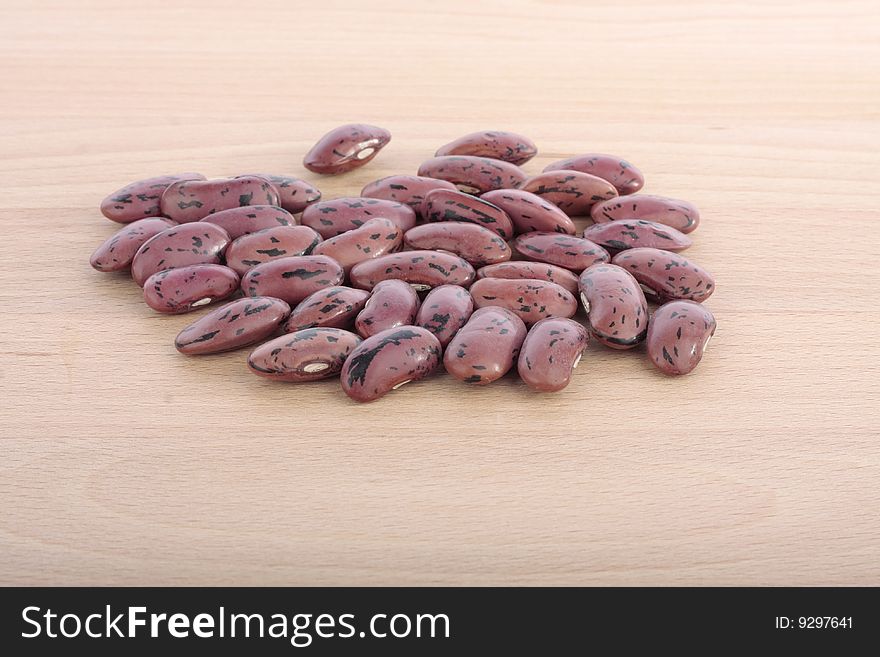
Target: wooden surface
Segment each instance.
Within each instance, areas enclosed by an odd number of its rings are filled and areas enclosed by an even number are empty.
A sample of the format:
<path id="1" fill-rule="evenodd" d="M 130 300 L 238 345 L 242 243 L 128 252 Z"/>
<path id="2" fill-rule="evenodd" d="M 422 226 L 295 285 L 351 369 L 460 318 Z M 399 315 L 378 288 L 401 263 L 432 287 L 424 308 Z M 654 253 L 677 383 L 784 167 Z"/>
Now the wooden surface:
<path id="1" fill-rule="evenodd" d="M 5 2 L 0 27 L 0 216 L 0 328 L 0 583 L 34 584 L 880 584 L 880 356 L 876 292 L 880 195 L 880 12 L 875 2 L 663 3 L 646 2 L 294 2 Z M 718 318 L 718 331 L 701 367 L 692 375 L 672 380 L 654 372 L 643 353 L 590 348 L 570 388 L 552 397 L 532 394 L 513 376 L 479 389 L 439 376 L 362 407 L 349 401 L 334 381 L 299 387 L 261 381 L 245 370 L 246 353 L 188 359 L 174 352 L 172 337 L 194 316 L 162 317 L 147 309 L 130 279 L 91 271 L 87 256 L 116 227 L 96 210 L 102 196 L 133 179 L 183 169 L 221 176 L 256 170 L 306 176 L 329 197 L 358 193 L 364 183 L 391 173 L 411 173 L 437 146 L 468 131 L 486 128 L 515 130 L 533 137 L 542 153 L 524 168 L 535 173 L 551 160 L 586 151 L 614 152 L 639 165 L 649 179 L 645 191 L 691 199 L 704 213 L 690 255 L 716 275 L 718 291 L 707 304 Z M 352 120 L 388 126 L 395 139 L 371 165 L 345 176 L 321 179 L 301 168 L 303 152 L 327 129 Z"/>

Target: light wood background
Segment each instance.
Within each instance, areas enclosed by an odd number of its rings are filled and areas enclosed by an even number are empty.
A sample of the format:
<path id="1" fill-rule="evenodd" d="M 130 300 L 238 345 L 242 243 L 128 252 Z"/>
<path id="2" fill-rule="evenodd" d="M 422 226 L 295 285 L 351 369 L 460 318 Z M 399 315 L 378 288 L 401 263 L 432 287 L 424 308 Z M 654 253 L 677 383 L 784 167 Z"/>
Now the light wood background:
<path id="1" fill-rule="evenodd" d="M 3 2 L 0 26 L 0 301 L 0 584 L 880 584 L 880 355 L 876 296 L 880 194 L 880 7 L 874 2 L 507 2 L 191 2 Z M 530 393 L 514 376 L 480 389 L 439 376 L 364 406 L 349 401 L 335 382 L 298 387 L 265 382 L 245 370 L 246 353 L 190 359 L 175 353 L 172 338 L 193 316 L 163 317 L 147 309 L 130 279 L 91 271 L 88 256 L 116 227 L 96 210 L 104 195 L 133 179 L 184 169 L 220 176 L 256 171 L 287 173 L 314 180 L 327 198 L 357 193 L 367 181 L 415 169 L 437 146 L 465 132 L 489 127 L 530 134 L 542 153 L 524 168 L 535 173 L 553 159 L 588 151 L 617 153 L 643 168 L 650 192 L 691 199 L 704 217 L 689 255 L 716 274 L 718 291 L 707 304 L 718 318 L 718 332 L 696 373 L 676 380 L 656 374 L 642 352 L 620 353 L 593 346 L 568 390 L 548 397 Z M 327 129 L 350 120 L 377 123 L 393 131 L 393 142 L 371 165 L 345 176 L 323 179 L 302 169 L 303 152 Z"/>

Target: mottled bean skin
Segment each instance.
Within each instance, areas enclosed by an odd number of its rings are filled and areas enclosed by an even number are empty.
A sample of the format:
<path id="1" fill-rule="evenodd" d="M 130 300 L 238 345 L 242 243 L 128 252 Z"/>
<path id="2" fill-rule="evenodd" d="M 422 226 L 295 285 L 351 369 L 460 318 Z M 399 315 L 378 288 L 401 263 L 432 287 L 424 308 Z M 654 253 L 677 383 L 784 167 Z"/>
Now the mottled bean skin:
<path id="1" fill-rule="evenodd" d="M 295 226 L 277 226 L 241 236 L 230 244 L 226 252 L 227 265 L 233 269 L 240 275 L 244 275 L 247 271 L 260 264 L 282 257 L 308 255 L 321 242 L 321 238 L 316 231 L 306 226 L 297 225 Z"/>
<path id="2" fill-rule="evenodd" d="M 514 231 L 512 222 L 505 212 L 498 207 L 479 198 L 460 192 L 441 189 L 429 192 L 425 199 L 422 210 L 422 215 L 427 222 L 437 222 L 452 221 L 473 223 L 490 230 L 503 239 L 513 238 Z"/>
<path id="3" fill-rule="evenodd" d="M 248 357 L 248 365 L 252 373 L 270 379 L 289 382 L 305 382 L 324 379 L 339 375 L 348 356 L 362 341 L 360 337 L 348 331 L 337 328 L 318 327 L 301 330 L 276 338 L 255 348 Z"/>
<path id="4" fill-rule="evenodd" d="M 523 234 L 517 237 L 513 244 L 513 249 L 526 259 L 556 265 L 575 272 L 580 272 L 593 264 L 610 261 L 610 257 L 607 251 L 597 244 L 587 239 L 557 233 L 545 232 L 534 232 Z"/>
<path id="5" fill-rule="evenodd" d="M 438 367 L 442 351 L 439 341 L 431 332 L 417 326 L 401 326 L 378 333 L 363 341 L 349 356 L 342 369 L 341 380 L 343 389 L 348 396 L 359 402 L 374 401 L 394 389 L 406 383 L 424 378 Z"/>
<path id="6" fill-rule="evenodd" d="M 412 325 L 416 317 L 420 304 L 419 298 L 412 286 L 401 280 L 386 280 L 380 282 L 374 287 L 364 308 L 358 315 L 355 322 L 355 328 L 358 334 L 366 338 L 385 330 L 399 326 Z"/>
<path id="7" fill-rule="evenodd" d="M 277 206 L 265 205 L 256 205 L 233 208 L 212 214 L 199 221 L 209 223 L 225 228 L 231 240 L 235 240 L 242 236 L 270 228 L 281 226 L 291 226 L 296 225 L 296 220 L 289 212 Z"/>
<path id="8" fill-rule="evenodd" d="M 653 222 L 641 220 L 621 220 L 611 222 L 595 224 L 584 229 L 583 237 L 613 251 L 620 251 L 637 247 L 648 247 L 677 252 L 689 248 L 692 244 L 692 240 L 688 237 L 675 229 L 665 225 Z"/>
<path id="9" fill-rule="evenodd" d="M 585 270 L 579 278 L 580 298 L 587 313 L 591 332 L 602 344 L 615 349 L 629 349 L 636 346 L 645 339 L 648 327 L 648 310 L 644 295 L 636 280 L 623 268 L 610 264 L 597 264 Z"/>
<path id="10" fill-rule="evenodd" d="M 526 326 L 516 314 L 504 308 L 493 306 L 476 309 L 468 321 L 453 338 L 446 349 L 443 360 L 447 372 L 455 378 L 467 383 L 486 385 L 502 377 L 514 366 L 527 332 Z"/>
<path id="11" fill-rule="evenodd" d="M 473 312 L 473 300 L 468 290 L 460 286 L 454 285 L 442 285 L 431 290 L 427 295 L 422 303 L 416 318 L 415 324 L 428 330 L 438 338 L 442 347 L 446 347 L 458 331 L 467 321 Z"/>
<path id="12" fill-rule="evenodd" d="M 677 199 L 653 195 L 638 194 L 622 198 L 608 200 L 594 205 L 591 210 L 591 218 L 597 223 L 621 220 L 642 220 L 651 221 L 669 226 L 685 234 L 692 232 L 699 226 L 700 216 L 698 209 L 691 203 Z"/>
<path id="13" fill-rule="evenodd" d="M 356 316 L 364 307 L 370 295 L 368 291 L 342 286 L 335 286 L 320 290 L 312 294 L 299 303 L 293 310 L 282 328 L 283 333 L 289 333 L 313 327 L 349 328 L 353 326 Z"/>
<path id="14" fill-rule="evenodd" d="M 448 181 L 419 176 L 401 175 L 392 175 L 367 184 L 361 191 L 361 196 L 387 200 L 405 204 L 412 208 L 417 215 L 421 214 L 422 204 L 427 193 L 435 189 L 457 190 L 456 186 Z"/>
<path id="15" fill-rule="evenodd" d="M 236 272 L 226 266 L 211 264 L 199 264 L 174 269 L 164 270 L 150 276 L 145 282 L 143 291 L 145 302 L 153 309 L 161 313 L 176 314 L 184 313 L 230 296 L 238 290 L 240 279 Z"/>
<path id="16" fill-rule="evenodd" d="M 571 317 L 577 312 L 577 301 L 574 295 L 555 283 L 536 279 L 516 279 L 484 278 L 478 280 L 471 286 L 470 291 L 476 307 L 498 306 L 509 309 L 520 317 L 528 326 L 546 317 Z"/>
<path id="17" fill-rule="evenodd" d="M 218 264 L 230 240 L 227 232 L 215 224 L 199 223 L 173 226 L 155 235 L 141 245 L 132 260 L 131 271 L 133 279 L 141 286 L 153 274 L 166 269 L 171 269 L 196 264 Z"/>
<path id="18" fill-rule="evenodd" d="M 136 252 L 147 240 L 165 230 L 176 225 L 172 220 L 160 217 L 152 217 L 135 221 L 125 226 L 115 233 L 96 249 L 90 259 L 91 266 L 100 272 L 115 272 L 129 269 Z"/>
<path id="19" fill-rule="evenodd" d="M 316 291 L 329 287 L 340 285 L 344 279 L 344 272 L 341 266 L 334 260 L 325 256 L 294 256 L 280 258 L 261 264 L 247 271 L 242 278 L 241 288 L 246 296 L 268 296 L 280 299 L 292 305 L 297 304 Z"/>
<path id="20" fill-rule="evenodd" d="M 439 156 L 423 162 L 418 171 L 418 175 L 445 180 L 454 184 L 463 192 L 472 193 L 482 193 L 496 189 L 517 188 L 527 177 L 524 171 L 514 164 L 495 159 L 472 156 Z"/>
<path id="21" fill-rule="evenodd" d="M 683 299 L 702 302 L 709 298 L 715 289 L 714 279 L 706 270 L 680 255 L 659 249 L 639 247 L 620 252 L 612 259 L 612 263 L 624 268 L 637 280 L 649 296 L 663 300 Z"/>
<path id="22" fill-rule="evenodd" d="M 391 141 L 391 133 L 383 128 L 366 124 L 347 124 L 333 129 L 318 140 L 305 156 L 303 160 L 304 166 L 311 171 L 323 174 L 338 174 L 347 172 L 365 165 L 375 157 L 382 148 Z"/>
<path id="23" fill-rule="evenodd" d="M 355 229 L 361 226 L 370 219 L 381 217 L 391 220 L 404 232 L 416 224 L 416 214 L 408 205 L 379 199 L 355 197 L 343 197 L 313 204 L 306 208 L 301 217 L 301 223 L 315 229 L 325 240 Z"/>
<path id="24" fill-rule="evenodd" d="M 598 202 L 617 197 L 617 191 L 611 183 L 599 177 L 575 171 L 561 170 L 538 174 L 528 179 L 520 185 L 520 189 L 533 193 L 554 204 L 569 216 L 589 216 L 591 207 Z"/>
<path id="25" fill-rule="evenodd" d="M 543 392 L 556 392 L 562 390 L 569 384 L 573 371 L 577 366 L 589 342 L 589 333 L 582 325 L 570 319 L 553 317 L 541 320 L 530 329 L 523 344 L 518 360 L 518 372 L 522 380 L 532 389 Z"/>
<path id="26" fill-rule="evenodd" d="M 175 341 L 175 346 L 179 352 L 189 355 L 200 355 L 218 353 L 235 349 L 258 342 L 270 336 L 285 319 L 290 311 L 289 305 L 282 300 L 268 297 L 255 297 L 238 299 L 213 310 L 185 328 L 179 333 Z"/>
<path id="27" fill-rule="evenodd" d="M 660 371 L 670 375 L 681 375 L 689 373 L 698 365 L 702 358 L 709 340 L 714 334 L 716 327 L 716 320 L 709 310 L 696 302 L 679 300 L 670 302 L 660 307 L 654 312 L 648 331 L 646 346 L 649 358 Z"/>
<path id="28" fill-rule="evenodd" d="M 164 191 L 173 183 L 184 180 L 205 180 L 204 176 L 198 173 L 189 172 L 155 177 L 132 182 L 106 197 L 99 206 L 103 215 L 109 219 L 121 223 L 130 223 L 148 217 L 157 217 L 163 214 L 160 208 L 160 200 Z"/>
<path id="29" fill-rule="evenodd" d="M 460 256 L 476 267 L 506 261 L 511 258 L 511 251 L 506 241 L 491 231 L 478 225 L 470 223 L 449 221 L 416 226 L 408 231 L 404 237 L 405 244 L 412 249 L 449 251 Z"/>
<path id="30" fill-rule="evenodd" d="M 571 218 L 558 207 L 529 191 L 504 189 L 491 191 L 482 195 L 481 199 L 499 207 L 510 217 L 516 233 L 525 233 L 534 231 L 549 232 L 556 232 L 574 235 L 576 231 L 575 225 Z"/>
<path id="31" fill-rule="evenodd" d="M 454 254 L 435 251 L 409 251 L 390 254 L 371 260 L 359 263 L 350 270 L 350 281 L 353 286 L 364 289 L 371 289 L 381 280 L 398 279 L 407 282 L 418 291 L 422 291 L 445 284 L 451 284 L 469 287 L 475 277 L 475 270 L 467 261 Z"/>
<path id="32" fill-rule="evenodd" d="M 572 271 L 552 264 L 526 261 L 512 261 L 483 267 L 477 271 L 477 279 L 488 278 L 515 279 L 535 279 L 549 281 L 557 284 L 573 294 L 578 294 L 578 278 Z"/>
<path id="33" fill-rule="evenodd" d="M 367 221 L 360 227 L 328 239 L 317 245 L 313 251 L 314 255 L 325 255 L 333 258 L 342 265 L 347 273 L 356 263 L 380 257 L 398 249 L 403 240 L 403 232 L 397 224 L 391 220 L 382 217 L 378 217 Z"/>
<path id="34" fill-rule="evenodd" d="M 320 201 L 322 194 L 317 188 L 307 181 L 292 176 L 282 175 L 256 173 L 258 174 L 242 174 L 246 177 L 253 176 L 261 177 L 269 181 L 279 193 L 279 205 L 288 212 L 294 214 L 301 212 L 310 204 Z"/>
<path id="35" fill-rule="evenodd" d="M 512 132 L 494 131 L 483 131 L 468 134 L 440 147 L 434 155 L 439 156 L 464 155 L 498 159 L 517 165 L 522 165 L 532 159 L 537 153 L 537 148 L 533 141 L 527 137 Z"/>
<path id="36" fill-rule="evenodd" d="M 645 178 L 639 169 L 621 158 L 612 155 L 596 153 L 590 153 L 563 160 L 556 161 L 545 167 L 543 171 L 548 172 L 560 170 L 571 170 L 594 175 L 607 181 L 615 187 L 619 195 L 628 195 L 636 193 L 644 186 Z"/>
<path id="37" fill-rule="evenodd" d="M 279 205 L 279 194 L 272 184 L 263 178 L 252 176 L 204 181 L 181 181 L 170 184 L 162 195 L 160 206 L 162 214 L 180 223 L 196 222 L 211 214 L 237 207 L 256 205 Z"/>

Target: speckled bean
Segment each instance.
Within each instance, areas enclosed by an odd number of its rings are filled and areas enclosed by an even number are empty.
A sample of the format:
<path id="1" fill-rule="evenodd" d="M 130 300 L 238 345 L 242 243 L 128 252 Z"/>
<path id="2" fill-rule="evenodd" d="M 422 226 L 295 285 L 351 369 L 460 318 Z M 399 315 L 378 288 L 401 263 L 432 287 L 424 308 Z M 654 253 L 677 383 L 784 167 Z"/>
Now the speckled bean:
<path id="1" fill-rule="evenodd" d="M 685 234 L 692 232 L 698 227 L 700 220 L 700 214 L 698 210 L 692 203 L 677 199 L 653 195 L 638 194 L 629 196 L 625 198 L 613 199 L 595 204 L 591 210 L 591 218 L 597 223 L 620 220 L 644 220 L 651 221 L 669 226 Z"/>
<path id="2" fill-rule="evenodd" d="M 511 239 L 514 233 L 512 221 L 502 209 L 482 199 L 460 192 L 442 189 L 429 192 L 425 199 L 422 210 L 422 215 L 427 222 L 437 222 L 452 221 L 473 223 L 490 230 L 503 239 Z"/>
<path id="3" fill-rule="evenodd" d="M 597 264 L 585 270 L 579 279 L 580 298 L 587 313 L 591 332 L 600 342 L 614 349 L 629 349 L 634 347 L 645 339 L 648 326 L 648 310 L 644 295 L 637 281 L 623 268 L 610 264 Z"/>
<path id="4" fill-rule="evenodd" d="M 522 165 L 532 159 L 537 153 L 537 148 L 534 142 L 527 137 L 512 132 L 496 131 L 482 131 L 468 134 L 440 147 L 434 155 L 439 156 L 464 155 L 498 159 L 517 165 Z"/>
<path id="5" fill-rule="evenodd" d="M 517 237 L 513 244 L 513 248 L 523 257 L 529 260 L 553 264 L 578 273 L 595 264 L 609 261 L 610 257 L 606 250 L 590 240 L 562 234 L 549 232 L 532 232 L 523 234 Z"/>
<path id="6" fill-rule="evenodd" d="M 246 272 L 242 278 L 241 287 L 246 296 L 268 296 L 280 299 L 292 305 L 297 304 L 316 291 L 341 284 L 344 278 L 344 271 L 336 261 L 326 256 L 290 256 L 276 259 L 260 264 Z"/>
<path id="7" fill-rule="evenodd" d="M 375 157 L 382 148 L 391 141 L 391 133 L 383 128 L 366 124 L 347 124 L 335 128 L 321 137 L 305 156 L 303 160 L 304 166 L 311 171 L 323 174 L 338 174 L 347 172 L 365 165 Z"/>
<path id="8" fill-rule="evenodd" d="M 707 271 L 681 255 L 658 249 L 641 247 L 626 250 L 619 253 L 612 259 L 612 263 L 625 268 L 639 283 L 649 297 L 665 300 L 685 299 L 703 303 L 715 290 L 714 278 Z"/>
<path id="9" fill-rule="evenodd" d="M 446 349 L 443 360 L 447 372 L 455 378 L 467 383 L 486 385 L 504 376 L 515 364 L 527 332 L 526 326 L 516 314 L 504 308 L 493 306 L 477 309 L 466 323 L 453 338 Z"/>
<path id="10" fill-rule="evenodd" d="M 450 284 L 469 287 L 475 277 L 475 270 L 467 261 L 454 254 L 435 251 L 410 251 L 385 255 L 375 259 L 359 263 L 350 270 L 350 281 L 353 286 L 364 289 L 371 289 L 382 280 L 396 279 L 403 280 L 411 285 L 418 291 L 422 291 L 445 284 Z"/>
<path id="11" fill-rule="evenodd" d="M 639 191 L 644 185 L 645 179 L 641 171 L 630 163 L 614 155 L 595 153 L 591 153 L 553 162 L 546 166 L 543 171 L 548 172 L 560 170 L 571 170 L 594 175 L 611 183 L 616 189 L 619 195 L 628 195 Z"/>
<path id="12" fill-rule="evenodd" d="M 460 286 L 454 285 L 441 285 L 431 290 L 424 299 L 417 315 L 415 324 L 428 330 L 436 336 L 444 348 L 446 347 L 461 327 L 467 322 L 473 311 L 473 300 L 468 290 Z"/>
<path id="13" fill-rule="evenodd" d="M 181 181 L 170 184 L 162 195 L 160 206 L 162 214 L 180 223 L 195 222 L 211 214 L 236 207 L 256 205 L 279 205 L 279 195 L 277 189 L 264 178 L 251 176 L 244 177 L 203 181 Z"/>
<path id="14" fill-rule="evenodd" d="M 204 176 L 199 173 L 188 172 L 184 173 L 154 177 L 132 182 L 106 197 L 100 205 L 100 210 L 105 217 L 119 223 L 130 223 L 144 218 L 161 216 L 160 200 L 164 191 L 173 183 L 184 180 L 205 180 Z"/>
<path id="15" fill-rule="evenodd" d="M 539 196 L 530 192 L 519 190 L 504 189 L 487 192 L 481 196 L 481 199 L 499 207 L 509 216 L 517 233 L 523 233 L 535 231 L 564 233 L 573 235 L 576 231 L 575 225 L 571 218 L 558 207 Z"/>
<path id="16" fill-rule="evenodd" d="M 376 217 L 367 221 L 359 227 L 326 240 L 317 245 L 313 251 L 314 255 L 325 255 L 333 258 L 342 265 L 346 272 L 357 263 L 383 256 L 394 251 L 403 243 L 403 232 L 397 224 L 391 220 L 383 217 Z"/>
<path id="17" fill-rule="evenodd" d="M 673 228 L 655 222 L 640 220 L 622 220 L 610 222 L 593 224 L 584 230 L 583 237 L 613 251 L 620 251 L 637 247 L 648 247 L 677 252 L 689 248 L 692 244 L 692 240 L 687 236 Z"/>
<path id="18" fill-rule="evenodd" d="M 478 280 L 471 286 L 470 291 L 476 307 L 498 306 L 509 309 L 516 314 L 528 325 L 548 317 L 571 317 L 577 312 L 577 301 L 574 295 L 560 286 L 548 281 L 533 279 L 516 279 L 484 278 Z"/>
<path id="19" fill-rule="evenodd" d="M 666 374 L 680 375 L 690 373 L 701 361 L 710 338 L 715 334 L 716 320 L 708 309 L 696 302 L 680 300 L 670 302 L 657 309 L 652 316 L 648 331 L 646 347 L 649 357 L 657 368 Z"/>
<path id="20" fill-rule="evenodd" d="M 339 375 L 348 356 L 362 341 L 360 337 L 348 331 L 337 328 L 316 327 L 297 331 L 274 339 L 255 348 L 248 357 L 248 366 L 253 373 L 269 379 L 290 382 L 305 382 L 324 379 Z"/>
<path id="21" fill-rule="evenodd" d="M 416 214 L 420 215 L 424 198 L 429 192 L 435 189 L 443 189 L 456 190 L 456 186 L 447 181 L 427 177 L 404 175 L 392 175 L 367 184 L 361 191 L 361 196 L 393 201 L 405 204 L 412 208 Z"/>
<path id="22" fill-rule="evenodd" d="M 233 208 L 212 214 L 200 220 L 202 222 L 211 223 L 225 229 L 233 241 L 242 236 L 270 228 L 296 225 L 296 220 L 289 212 L 277 206 L 265 205 L 255 205 Z"/>
<path id="23" fill-rule="evenodd" d="M 515 279 L 534 279 L 550 281 L 559 285 L 573 294 L 578 294 L 578 278 L 572 271 L 552 264 L 524 261 L 512 261 L 483 267 L 477 271 L 477 279 L 488 278 Z"/>
<path id="24" fill-rule="evenodd" d="M 305 209 L 301 217 L 301 223 L 315 229 L 325 240 L 359 227 L 369 220 L 378 217 L 386 218 L 392 221 L 404 232 L 416 224 L 416 214 L 408 205 L 380 199 L 356 197 L 342 197 L 313 204 Z"/>
<path id="25" fill-rule="evenodd" d="M 218 264 L 230 240 L 225 230 L 213 224 L 197 222 L 199 223 L 173 226 L 155 235 L 141 245 L 132 260 L 131 271 L 133 279 L 141 286 L 153 274 L 166 269 L 172 269 L 195 264 Z"/>
<path id="26" fill-rule="evenodd" d="M 115 272 L 129 269 L 136 252 L 150 238 L 167 229 L 176 225 L 172 220 L 160 217 L 152 217 L 135 221 L 125 226 L 116 232 L 95 250 L 90 259 L 91 266 L 100 272 Z"/>
<path id="27" fill-rule="evenodd" d="M 279 205 L 288 212 L 295 214 L 303 211 L 308 205 L 320 201 L 322 194 L 316 187 L 307 181 L 292 176 L 282 175 L 256 173 L 258 174 L 242 174 L 246 177 L 254 176 L 263 178 L 269 181 L 279 193 Z"/>
<path id="28" fill-rule="evenodd" d="M 260 264 L 282 257 L 308 255 L 321 242 L 321 238 L 316 231 L 306 226 L 297 225 L 293 226 L 277 226 L 241 236 L 230 244 L 226 252 L 226 263 L 240 275 L 244 275 L 247 271 Z"/>
<path id="29" fill-rule="evenodd" d="M 589 333 L 582 325 L 570 319 L 562 318 L 547 318 L 536 323 L 529 331 L 523 343 L 518 360 L 518 372 L 522 380 L 532 389 L 543 392 L 556 392 L 562 390 L 569 384 L 573 371 L 578 365 L 589 342 Z"/>
<path id="30" fill-rule="evenodd" d="M 282 328 L 282 332 L 289 333 L 313 327 L 352 328 L 357 315 L 363 308 L 370 295 L 368 291 L 342 286 L 335 286 L 316 291 L 299 303 L 293 310 Z"/>
<path id="31" fill-rule="evenodd" d="M 163 270 L 149 277 L 144 284 L 143 292 L 145 301 L 151 308 L 161 313 L 180 314 L 228 297 L 238 290 L 240 280 L 238 274 L 228 267 L 212 264 L 199 264 L 173 269 Z"/>
<path id="32" fill-rule="evenodd" d="M 472 156 L 439 156 L 423 162 L 418 171 L 418 175 L 445 180 L 454 184 L 462 191 L 468 193 L 481 193 L 496 189 L 517 188 L 527 177 L 524 171 L 514 164 L 495 159 Z"/>
<path id="33" fill-rule="evenodd" d="M 342 388 L 348 396 L 359 402 L 373 401 L 404 384 L 424 378 L 434 371 L 439 365 L 442 349 L 438 340 L 431 332 L 417 326 L 401 326 L 378 333 L 363 341 L 349 356 L 344 364 L 341 375 Z"/>
<path id="34" fill-rule="evenodd" d="M 286 318 L 290 310 L 288 303 L 278 299 L 267 297 L 255 297 L 238 299 L 211 311 L 182 330 L 175 339 L 175 346 L 179 352 L 189 355 L 200 355 L 218 353 L 235 349 L 260 341 L 271 335 Z"/>
<path id="35" fill-rule="evenodd" d="M 552 203 L 558 207 L 569 216 L 589 216 L 591 207 L 598 202 L 617 197 L 617 191 L 612 184 L 605 180 L 596 176 L 576 171 L 561 170 L 542 173 L 528 179 L 520 185 L 521 189 L 535 194 Z"/>
<path id="36" fill-rule="evenodd" d="M 511 258 L 511 251 L 506 241 L 490 230 L 471 223 L 448 221 L 417 226 L 407 231 L 404 237 L 405 244 L 411 249 L 442 250 L 457 254 L 476 267 L 506 261 Z"/>
<path id="37" fill-rule="evenodd" d="M 420 305 L 419 297 L 411 286 L 402 280 L 386 280 L 380 282 L 374 287 L 364 308 L 357 316 L 355 323 L 355 328 L 358 334 L 366 338 L 388 329 L 400 326 L 413 324 Z"/>

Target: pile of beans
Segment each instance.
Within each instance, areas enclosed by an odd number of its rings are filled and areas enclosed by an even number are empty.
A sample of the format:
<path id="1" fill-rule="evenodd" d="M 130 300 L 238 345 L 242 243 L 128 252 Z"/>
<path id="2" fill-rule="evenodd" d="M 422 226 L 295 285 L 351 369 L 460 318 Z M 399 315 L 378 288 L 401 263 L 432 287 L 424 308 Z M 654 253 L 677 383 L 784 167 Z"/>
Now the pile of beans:
<path id="1" fill-rule="evenodd" d="M 359 196 L 322 200 L 320 191 L 303 179 L 258 173 L 211 181 L 197 173 L 182 173 L 135 181 L 107 197 L 100 206 L 105 217 L 126 225 L 93 252 L 90 264 L 101 272 L 130 271 L 151 308 L 162 313 L 184 313 L 216 301 L 239 297 L 208 312 L 178 334 L 175 348 L 187 355 L 213 354 L 260 343 L 249 355 L 247 365 L 256 375 L 296 383 L 339 376 L 344 391 L 356 401 L 371 401 L 440 367 L 466 384 L 487 385 L 516 367 L 522 381 L 537 391 L 560 391 L 568 383 L 591 338 L 613 349 L 632 349 L 645 342 L 648 357 L 662 373 L 677 375 L 693 371 L 717 325 L 703 303 L 714 291 L 714 279 L 704 268 L 677 253 L 688 248 L 700 220 L 697 208 L 685 201 L 639 193 L 645 182 L 640 170 L 616 156 L 587 154 L 556 162 L 532 177 L 519 168 L 538 153 L 530 138 L 507 132 L 480 132 L 464 136 L 442 147 L 412 175 L 393 175 L 365 185 Z M 367 164 L 392 139 L 388 131 L 374 126 L 355 124 L 338 127 L 320 139 L 304 158 L 304 166 L 317 174 L 339 174 Z M 572 217 L 590 216 L 593 223 L 578 237 Z M 579 298 L 586 314 L 583 322 L 575 320 Z M 651 315 L 645 295 L 660 305 Z"/>

